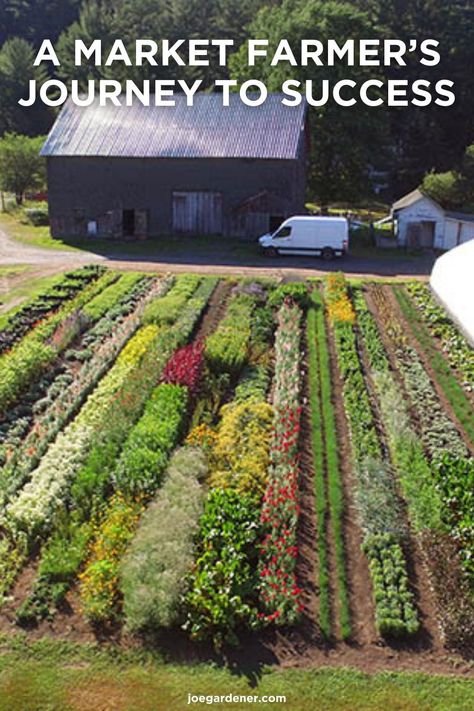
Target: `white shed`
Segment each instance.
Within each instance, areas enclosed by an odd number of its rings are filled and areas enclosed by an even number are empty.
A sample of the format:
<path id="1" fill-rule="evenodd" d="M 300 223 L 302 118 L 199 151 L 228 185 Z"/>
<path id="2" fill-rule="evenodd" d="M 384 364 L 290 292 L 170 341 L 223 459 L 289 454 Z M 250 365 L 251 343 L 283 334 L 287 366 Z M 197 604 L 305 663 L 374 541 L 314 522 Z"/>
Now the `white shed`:
<path id="1" fill-rule="evenodd" d="M 417 248 L 431 248 L 443 250 L 449 250 L 474 238 L 474 215 L 447 211 L 438 203 L 417 189 L 402 198 L 393 204 L 391 214 L 394 224 L 398 246 Z"/>
<path id="2" fill-rule="evenodd" d="M 430 279 L 431 288 L 439 300 L 444 306 L 452 318 L 459 326 L 470 342 L 474 345 L 474 241 L 470 241 L 440 256 L 436 261 Z"/>

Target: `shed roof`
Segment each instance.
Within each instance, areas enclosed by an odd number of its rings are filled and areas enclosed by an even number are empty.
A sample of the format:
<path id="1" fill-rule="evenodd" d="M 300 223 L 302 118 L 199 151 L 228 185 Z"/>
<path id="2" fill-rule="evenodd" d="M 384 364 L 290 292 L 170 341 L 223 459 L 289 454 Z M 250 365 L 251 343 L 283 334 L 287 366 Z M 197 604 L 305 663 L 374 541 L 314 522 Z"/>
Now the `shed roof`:
<path id="1" fill-rule="evenodd" d="M 145 106 L 137 102 L 130 106 L 100 106 L 98 100 L 87 107 L 79 107 L 69 100 L 62 109 L 42 149 L 42 156 L 128 157 L 139 158 L 238 158 L 293 159 L 297 157 L 305 121 L 306 105 L 303 101 L 299 107 L 287 107 L 281 103 L 282 95 L 272 93 L 260 107 L 249 107 L 242 102 L 238 94 L 232 94 L 229 107 L 222 107 L 222 96 L 217 94 L 197 94 L 194 98 L 194 107 L 187 107 L 185 94 L 176 94 L 174 106 L 165 107 Z"/>
<path id="2" fill-rule="evenodd" d="M 411 206 L 423 198 L 428 200 L 441 211 L 445 214 L 446 218 L 464 222 L 474 222 L 474 214 L 451 211 L 445 210 L 442 206 L 419 189 L 416 189 L 395 202 L 392 206 L 392 213 Z"/>
<path id="3" fill-rule="evenodd" d="M 392 205 L 392 210 L 394 211 L 402 209 L 410 206 L 422 199 L 427 199 L 432 200 L 419 189 L 416 189 L 401 198 Z"/>
<path id="4" fill-rule="evenodd" d="M 466 222 L 474 222 L 474 214 L 470 213 L 455 212 L 451 211 L 446 211 L 446 217 L 457 221 Z"/>

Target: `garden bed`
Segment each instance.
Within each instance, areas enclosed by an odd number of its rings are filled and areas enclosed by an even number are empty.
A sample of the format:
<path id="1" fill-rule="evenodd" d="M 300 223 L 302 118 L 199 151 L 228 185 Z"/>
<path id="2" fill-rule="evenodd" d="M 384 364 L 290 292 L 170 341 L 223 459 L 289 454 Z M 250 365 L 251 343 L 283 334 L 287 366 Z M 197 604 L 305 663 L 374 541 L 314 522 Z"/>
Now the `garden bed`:
<path id="1" fill-rule="evenodd" d="M 447 646 L 473 654 L 463 606 L 457 643 L 452 611 L 441 589 L 442 576 L 468 595 L 472 574 L 470 559 L 472 502 L 462 485 L 474 476 L 467 437 L 431 366 L 431 350 L 407 328 L 409 311 L 402 312 L 390 286 L 351 286 L 338 274 L 324 282 L 281 283 L 188 275 L 160 278 L 131 273 L 122 275 L 101 269 L 67 297 L 48 306 L 37 324 L 27 317 L 0 358 L 0 368 L 10 379 L 0 394 L 4 412 L 1 424 L 0 515 L 1 632 L 21 627 L 31 639 L 51 635 L 75 641 L 104 641 L 121 647 L 154 645 L 178 659 L 241 659 L 244 647 L 249 659 L 309 666 L 331 658 L 365 667 L 411 664 L 443 669 Z M 444 566 L 430 567 L 430 546 L 444 556 Z"/>

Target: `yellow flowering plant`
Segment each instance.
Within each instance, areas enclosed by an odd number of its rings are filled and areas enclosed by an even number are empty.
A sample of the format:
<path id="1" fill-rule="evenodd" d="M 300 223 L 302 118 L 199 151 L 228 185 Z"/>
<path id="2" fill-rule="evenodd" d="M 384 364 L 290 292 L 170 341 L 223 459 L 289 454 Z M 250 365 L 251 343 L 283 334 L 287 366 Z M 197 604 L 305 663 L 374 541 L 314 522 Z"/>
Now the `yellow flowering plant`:
<path id="1" fill-rule="evenodd" d="M 84 570 L 80 575 L 80 595 L 84 614 L 91 621 L 95 623 L 107 623 L 114 619 L 120 611 L 121 599 L 118 583 L 119 565 L 136 529 L 143 507 L 140 501 L 125 498 L 121 493 L 117 493 L 111 500 L 104 516 L 97 524 L 93 542 L 90 549 L 89 559 Z"/>
<path id="2" fill-rule="evenodd" d="M 273 408 L 268 403 L 248 400 L 237 404 L 233 403 L 222 407 L 222 417 L 218 430 L 215 444 L 212 452 L 210 486 L 224 488 L 231 487 L 242 493 L 255 493 L 262 494 L 266 486 L 270 461 L 270 443 L 274 415 Z"/>

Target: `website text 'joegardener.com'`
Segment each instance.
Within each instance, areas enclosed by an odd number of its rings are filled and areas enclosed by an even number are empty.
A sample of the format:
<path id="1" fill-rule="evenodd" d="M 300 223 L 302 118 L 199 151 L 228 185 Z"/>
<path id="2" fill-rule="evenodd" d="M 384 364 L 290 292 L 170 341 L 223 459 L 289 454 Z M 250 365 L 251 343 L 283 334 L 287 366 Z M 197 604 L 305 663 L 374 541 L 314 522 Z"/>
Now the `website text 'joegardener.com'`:
<path id="1" fill-rule="evenodd" d="M 234 694 L 230 693 L 225 695 L 215 695 L 211 694 L 205 695 L 195 695 L 191 693 L 188 693 L 187 705 L 198 704 L 206 704 L 210 705 L 215 704 L 240 704 L 244 703 L 265 704 L 286 704 L 286 695 L 248 695 Z"/>

